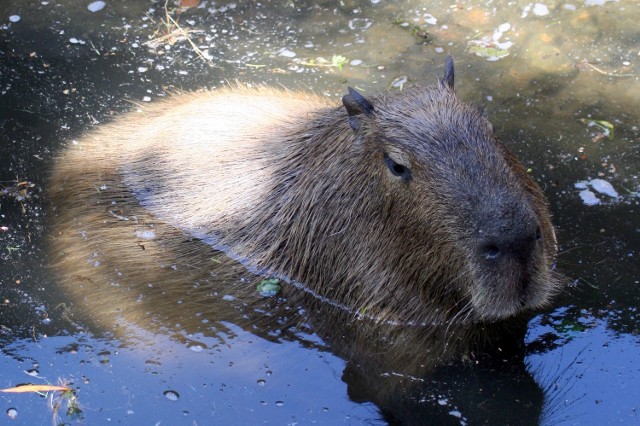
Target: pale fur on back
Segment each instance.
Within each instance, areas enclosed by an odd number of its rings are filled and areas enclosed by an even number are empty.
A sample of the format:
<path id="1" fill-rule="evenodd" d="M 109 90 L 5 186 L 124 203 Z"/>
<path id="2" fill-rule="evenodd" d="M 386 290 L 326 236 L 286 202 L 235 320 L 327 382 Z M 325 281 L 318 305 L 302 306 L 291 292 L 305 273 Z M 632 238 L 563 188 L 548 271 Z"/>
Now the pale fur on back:
<path id="1" fill-rule="evenodd" d="M 359 139 L 350 127 L 343 107 L 315 96 L 276 90 L 236 88 L 177 95 L 164 102 L 146 105 L 80 139 L 59 157 L 52 176 L 52 198 L 58 209 L 56 251 L 65 253 L 58 261 L 68 290 L 80 298 L 84 293 L 67 277 L 82 276 L 93 282 L 105 281 L 133 287 L 151 282 L 168 292 L 204 277 L 203 271 L 237 277 L 228 264 L 212 265 L 192 251 L 203 250 L 201 243 L 182 244 L 192 235 L 262 274 L 279 276 L 300 283 L 319 296 L 383 321 L 419 324 L 434 324 L 473 319 L 473 309 L 500 310 L 481 285 L 469 256 L 458 245 L 464 230 L 447 213 L 455 210 L 456 175 L 447 174 L 447 162 L 456 160 L 431 149 L 448 150 L 429 142 L 451 128 L 466 132 L 469 146 L 476 150 L 473 139 L 478 134 L 485 138 L 478 157 L 496 162 L 497 175 L 522 179 L 521 185 L 503 178 L 505 188 L 513 184 L 514 195 L 530 201 L 543 226 L 549 252 L 544 257 L 530 297 L 534 305 L 545 304 L 556 285 L 548 276 L 548 264 L 555 254 L 553 233 L 542 193 L 510 155 L 502 154 L 484 134 L 486 125 L 476 112 L 458 101 L 451 89 L 416 89 L 403 94 L 373 97 L 389 127 L 381 130 L 393 136 L 408 134 L 406 145 L 388 142 L 388 134 L 366 133 Z M 392 180 L 382 158 L 384 150 L 404 155 L 413 162 L 417 192 Z M 178 275 L 166 271 L 176 262 L 189 263 L 192 258 L 197 259 L 191 273 Z M 434 159 L 443 158 L 439 181 L 428 180 Z M 420 104 L 419 120 L 407 113 L 411 106 Z M 137 307 L 125 301 L 124 308 L 135 312 Z M 464 298 L 481 298 L 474 306 Z M 98 291 L 108 294 L 108 287 Z"/>

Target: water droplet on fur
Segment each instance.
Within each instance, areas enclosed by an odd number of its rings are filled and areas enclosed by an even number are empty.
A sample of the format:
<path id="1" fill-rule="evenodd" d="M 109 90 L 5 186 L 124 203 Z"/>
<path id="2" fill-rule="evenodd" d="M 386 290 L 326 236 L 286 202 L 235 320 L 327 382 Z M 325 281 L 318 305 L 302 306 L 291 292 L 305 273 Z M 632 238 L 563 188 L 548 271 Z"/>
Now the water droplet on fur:
<path id="1" fill-rule="evenodd" d="M 154 231 L 148 230 L 145 230 L 141 231 L 135 231 L 135 236 L 140 239 L 147 240 L 152 240 L 156 238 L 156 235 Z"/>

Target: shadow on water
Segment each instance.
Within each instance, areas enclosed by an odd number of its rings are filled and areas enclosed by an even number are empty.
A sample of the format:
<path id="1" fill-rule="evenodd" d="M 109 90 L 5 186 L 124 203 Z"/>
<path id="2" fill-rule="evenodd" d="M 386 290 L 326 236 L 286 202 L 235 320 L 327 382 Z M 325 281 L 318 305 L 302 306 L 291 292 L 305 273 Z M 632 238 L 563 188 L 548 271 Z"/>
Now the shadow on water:
<path id="1" fill-rule="evenodd" d="M 3 354 L 0 387 L 65 380 L 76 389 L 86 422 L 163 420 L 169 423 L 223 421 L 244 423 L 313 421 L 329 423 L 483 423 L 574 423 L 583 419 L 637 421 L 637 384 L 640 373 L 631 356 L 638 348 L 638 203 L 638 98 L 637 5 L 624 0 L 595 7 L 560 1 L 547 4 L 549 15 L 524 14 L 528 2 L 519 2 L 515 17 L 473 2 L 452 8 L 449 2 L 398 6 L 384 2 L 250 3 L 203 3 L 203 7 L 183 10 L 179 21 L 213 60 L 215 68 L 198 59 L 184 39 L 154 47 L 144 44 L 162 25 L 163 3 L 108 2 L 102 11 L 88 12 L 85 4 L 37 2 L 0 5 L 0 162 L 0 250 L 1 272 L 0 342 Z M 164 97 L 172 91 L 216 86 L 237 79 L 339 96 L 347 83 L 370 90 L 424 78 L 425 70 L 438 70 L 443 51 L 457 57 L 461 97 L 484 104 L 499 134 L 532 171 L 551 202 L 561 244 L 559 270 L 577 280 L 548 311 L 520 324 L 498 324 L 462 333 L 430 334 L 400 327 L 381 332 L 376 325 L 335 309 L 288 287 L 277 297 L 259 298 L 254 290 L 257 278 L 240 269 L 232 281 L 243 285 L 215 294 L 205 283 L 212 278 L 200 276 L 216 253 L 194 240 L 192 264 L 153 270 L 176 283 L 174 295 L 150 287 L 135 293 L 104 278 L 99 295 L 92 290 L 72 305 L 53 275 L 43 239 L 52 219 L 44 192 L 52 158 L 65 141 L 139 102 Z M 40 397 L 3 394 L 0 398 L 3 410 L 17 409 L 15 424 L 50 424 L 52 414 Z M 494 38 L 496 28 L 507 21 L 512 27 L 501 36 L 516 43 L 508 57 L 492 63 L 470 53 L 468 39 Z M 611 182 L 620 194 L 616 199 L 595 192 L 601 205 L 585 206 L 573 184 L 597 178 Z M 602 128 L 579 121 L 590 118 L 611 122 L 616 129 L 614 139 L 600 138 Z M 349 58 L 340 68 L 332 60 L 335 54 Z M 430 44 L 420 37 L 420 27 L 434 37 Z M 440 19 L 436 25 L 427 24 L 429 14 Z M 80 289 L 89 283 L 75 276 Z M 439 70 L 426 75 L 432 83 Z"/>

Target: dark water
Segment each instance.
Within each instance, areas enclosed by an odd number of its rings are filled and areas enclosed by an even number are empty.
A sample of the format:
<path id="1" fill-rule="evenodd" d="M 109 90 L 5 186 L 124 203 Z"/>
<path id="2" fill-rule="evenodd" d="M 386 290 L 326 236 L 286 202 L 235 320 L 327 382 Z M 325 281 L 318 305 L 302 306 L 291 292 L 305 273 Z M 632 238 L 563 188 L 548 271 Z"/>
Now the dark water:
<path id="1" fill-rule="evenodd" d="M 58 416 L 63 422 L 146 424 L 249 424 L 264 423 L 384 424 L 386 419 L 410 422 L 595 424 L 638 423 L 640 264 L 639 174 L 640 36 L 640 5 L 634 1 L 493 1 L 371 2 L 202 2 L 200 7 L 176 11 L 172 2 L 168 10 L 179 26 L 168 23 L 163 2 L 108 1 L 100 11 L 88 11 L 89 2 L 51 1 L 0 2 L 0 269 L 0 344 L 3 352 L 0 389 L 23 383 L 68 384 L 76 391 L 75 399 L 31 394 L 0 394 L 0 408 L 9 424 L 50 424 Z M 338 98 L 350 84 L 366 91 L 401 86 L 404 81 L 436 83 L 446 53 L 457 58 L 456 86 L 462 99 L 483 104 L 500 138 L 526 163 L 550 200 L 561 246 L 558 269 L 573 282 L 550 308 L 529 320 L 524 362 L 441 367 L 430 375 L 407 380 L 414 383 L 407 397 L 381 397 L 394 371 L 372 377 L 364 376 L 310 329 L 289 335 L 266 336 L 229 321 L 218 325 L 217 332 L 198 332 L 199 328 L 162 323 L 148 328 L 127 324 L 124 333 L 94 327 L 54 285 L 45 246 L 49 206 L 44 192 L 49 164 L 59 148 L 88 129 L 137 104 L 156 100 L 173 91 L 216 87 L 233 80 L 307 90 Z M 209 61 L 201 59 L 185 38 L 185 32 Z M 82 414 L 67 413 L 67 405 L 78 403 Z M 616 197 L 601 181 L 609 183 L 617 193 Z"/>

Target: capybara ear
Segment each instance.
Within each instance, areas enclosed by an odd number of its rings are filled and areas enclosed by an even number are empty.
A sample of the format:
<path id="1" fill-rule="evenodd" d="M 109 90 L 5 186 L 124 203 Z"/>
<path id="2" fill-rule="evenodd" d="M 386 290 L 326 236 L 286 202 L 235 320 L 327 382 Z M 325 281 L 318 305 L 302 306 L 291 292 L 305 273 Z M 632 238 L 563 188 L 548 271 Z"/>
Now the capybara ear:
<path id="1" fill-rule="evenodd" d="M 445 59 L 445 66 L 444 77 L 440 81 L 440 85 L 443 87 L 447 87 L 454 90 L 454 63 L 452 58 L 449 54 Z"/>
<path id="2" fill-rule="evenodd" d="M 364 114 L 368 116 L 372 115 L 374 111 L 373 105 L 362 95 L 354 89 L 350 87 L 348 87 L 349 94 L 343 96 L 342 101 L 347 111 L 349 118 L 349 123 L 353 130 L 358 130 L 360 127 L 360 120 L 358 116 Z"/>

